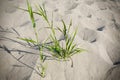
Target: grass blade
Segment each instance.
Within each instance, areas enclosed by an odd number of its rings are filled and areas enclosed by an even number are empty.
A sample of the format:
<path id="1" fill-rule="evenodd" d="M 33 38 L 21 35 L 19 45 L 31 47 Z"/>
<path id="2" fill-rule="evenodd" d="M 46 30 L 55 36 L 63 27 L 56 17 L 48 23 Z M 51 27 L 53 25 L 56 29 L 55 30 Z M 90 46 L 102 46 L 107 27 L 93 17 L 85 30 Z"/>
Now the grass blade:
<path id="1" fill-rule="evenodd" d="M 37 42 L 31 39 L 25 38 L 18 38 L 21 40 L 35 44 L 36 42 L 37 44 Z"/>
<path id="2" fill-rule="evenodd" d="M 33 13 L 32 8 L 28 0 L 27 1 L 27 5 L 29 14 L 32 22 L 33 28 L 37 27 L 36 26 L 36 25 Z"/>

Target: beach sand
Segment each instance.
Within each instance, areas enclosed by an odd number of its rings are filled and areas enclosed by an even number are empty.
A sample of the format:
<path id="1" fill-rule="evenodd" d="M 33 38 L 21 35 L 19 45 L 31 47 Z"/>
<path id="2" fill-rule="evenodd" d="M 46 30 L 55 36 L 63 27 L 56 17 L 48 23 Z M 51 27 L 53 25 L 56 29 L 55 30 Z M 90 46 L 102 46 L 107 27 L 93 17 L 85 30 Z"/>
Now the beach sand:
<path id="1" fill-rule="evenodd" d="M 53 17 L 54 23 L 56 27 L 60 27 L 62 23 L 61 24 L 61 19 L 63 19 L 68 25 L 71 19 L 72 19 L 73 23 L 72 30 L 73 32 L 77 26 L 78 28 L 78 32 L 76 36 L 75 41 L 79 46 L 79 47 L 84 49 L 87 50 L 79 54 L 76 54 L 72 56 L 74 66 L 71 68 L 71 61 L 61 62 L 53 60 L 46 60 L 45 63 L 47 67 L 46 77 L 42 78 L 38 75 L 37 75 L 35 71 L 23 65 L 17 61 L 9 54 L 5 51 L 1 49 L 0 50 L 0 80 L 119 80 L 120 78 L 120 64 L 116 64 L 120 62 L 120 34 L 120 22 L 120 10 L 119 12 L 120 6 L 120 1 L 118 0 L 29 0 L 34 10 L 36 11 L 35 4 L 41 4 L 39 5 L 45 4 L 46 10 L 48 14 L 48 18 L 52 20 L 52 14 L 53 12 Z M 0 5 L 0 26 L 3 28 L 0 28 L 0 44 L 1 46 L 5 46 L 9 49 L 16 49 L 23 50 L 35 53 L 37 54 L 30 54 L 14 52 L 15 53 L 11 53 L 19 59 L 22 55 L 23 56 L 20 60 L 33 67 L 36 69 L 36 65 L 39 65 L 39 58 L 38 51 L 22 45 L 14 41 L 19 41 L 22 43 L 24 42 L 22 40 L 21 42 L 17 37 L 24 37 L 31 38 L 35 39 L 34 31 L 33 31 L 31 22 L 28 13 L 18 9 L 15 6 L 23 8 L 27 8 L 26 1 L 27 0 L 1 0 Z M 35 19 L 37 24 L 37 30 L 39 30 L 39 38 L 40 42 L 41 42 L 49 36 L 50 31 L 44 28 L 44 27 L 48 27 L 41 17 L 35 15 Z M 62 35 L 58 32 L 57 34 L 58 39 L 60 39 Z"/>

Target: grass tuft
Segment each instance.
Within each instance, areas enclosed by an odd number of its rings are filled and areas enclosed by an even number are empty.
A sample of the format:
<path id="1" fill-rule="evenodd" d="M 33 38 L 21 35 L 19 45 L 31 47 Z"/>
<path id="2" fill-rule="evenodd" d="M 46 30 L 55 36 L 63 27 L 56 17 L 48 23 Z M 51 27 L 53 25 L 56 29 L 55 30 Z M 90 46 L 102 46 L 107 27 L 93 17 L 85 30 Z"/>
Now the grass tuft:
<path id="1" fill-rule="evenodd" d="M 51 30 L 52 33 L 50 35 L 50 40 L 54 43 L 46 46 L 45 47 L 50 53 L 51 51 L 51 55 L 55 58 L 59 60 L 65 61 L 70 60 L 72 61 L 72 58 L 71 57 L 75 54 L 80 53 L 84 50 L 82 49 L 77 47 L 77 44 L 74 43 L 74 40 L 76 36 L 77 32 L 78 29 L 76 27 L 76 30 L 71 34 L 70 33 L 70 27 L 71 29 L 72 24 L 72 20 L 71 19 L 70 23 L 68 27 L 65 22 L 64 21 L 63 19 L 62 21 L 63 27 L 62 25 L 63 28 L 62 29 L 58 27 L 57 30 L 59 30 L 64 36 L 65 47 L 64 45 L 63 47 L 56 37 L 57 36 L 56 33 L 55 28 L 52 27 Z M 71 65 L 72 67 L 73 65 L 73 61 Z M 69 36 L 69 34 L 71 35 L 72 36 Z"/>
<path id="2" fill-rule="evenodd" d="M 53 20 L 51 22 L 48 18 L 47 13 L 45 9 L 45 5 L 41 6 L 40 5 L 38 6 L 36 5 L 37 12 L 36 10 L 36 12 L 32 10 L 31 4 L 30 4 L 28 0 L 27 1 L 27 7 L 29 8 L 25 9 L 19 8 L 20 9 L 28 12 L 31 20 L 35 35 L 34 33 L 35 37 L 36 35 L 36 40 L 25 38 L 20 38 L 18 39 L 28 42 L 26 43 L 31 43 L 35 45 L 37 45 L 40 56 L 40 65 L 42 66 L 38 67 L 38 70 L 40 70 L 40 76 L 44 78 L 46 74 L 46 68 L 43 63 L 44 63 L 44 62 L 46 59 L 47 58 L 43 55 L 44 53 L 43 49 L 44 50 L 48 50 L 52 58 L 54 58 L 60 61 L 66 61 L 71 60 L 71 67 L 73 67 L 73 63 L 72 56 L 78 53 L 82 53 L 80 52 L 85 51 L 83 49 L 79 48 L 75 42 L 74 41 L 77 34 L 77 32 L 78 28 L 74 29 L 76 30 L 71 33 L 70 32 L 72 24 L 72 19 L 70 22 L 68 26 L 66 24 L 64 20 L 60 21 L 62 22 L 62 28 L 58 27 L 57 28 L 57 29 L 54 28 L 54 25 Z M 34 16 L 34 14 L 36 14 L 40 16 L 43 20 L 47 22 L 48 26 L 47 28 L 51 30 L 51 33 L 47 39 L 47 40 L 44 41 L 44 43 L 40 43 L 43 45 L 38 45 L 40 44 L 39 41 L 39 36 L 38 32 L 36 28 L 36 24 Z M 58 31 L 64 35 L 64 40 L 65 44 L 64 46 L 60 44 L 62 43 L 57 39 L 56 30 Z M 49 44 L 44 45 L 48 39 L 53 43 Z M 52 17 L 53 19 L 53 14 L 52 13 Z"/>

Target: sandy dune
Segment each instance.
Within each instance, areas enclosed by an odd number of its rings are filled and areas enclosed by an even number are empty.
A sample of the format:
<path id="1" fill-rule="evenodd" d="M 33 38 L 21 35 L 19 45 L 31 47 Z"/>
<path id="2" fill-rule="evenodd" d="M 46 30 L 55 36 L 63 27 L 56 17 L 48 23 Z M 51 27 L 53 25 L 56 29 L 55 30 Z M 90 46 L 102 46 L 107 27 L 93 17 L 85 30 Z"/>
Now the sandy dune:
<path id="1" fill-rule="evenodd" d="M 47 66 L 47 73 L 45 78 L 42 78 L 38 75 L 37 75 L 35 71 L 21 64 L 12 57 L 12 56 L 2 49 L 0 49 L 0 80 L 120 80 L 120 44 L 120 34 L 120 22 L 120 10 L 119 12 L 120 6 L 120 1 L 118 0 L 30 0 L 34 10 L 36 10 L 34 4 L 45 4 L 49 19 L 53 18 L 51 16 L 53 12 L 54 15 L 54 19 L 53 17 L 54 22 L 57 27 L 62 24 L 61 23 L 61 19 L 62 19 L 66 20 L 64 21 L 69 24 L 71 18 L 73 22 L 73 26 L 72 29 L 74 32 L 75 28 L 75 27 L 79 27 L 77 35 L 75 39 L 76 43 L 80 44 L 80 47 L 86 49 L 87 51 L 88 52 L 83 52 L 79 54 L 74 55 L 72 58 L 74 63 L 74 67 L 72 68 L 70 67 L 71 63 L 70 61 L 64 62 L 60 62 L 53 60 L 46 60 L 45 63 Z M 16 9 L 15 6 L 19 7 L 26 8 L 26 1 L 24 0 L 1 0 L 0 5 L 0 12 L 1 10 L 0 17 L 0 46 L 5 46 L 9 49 L 17 49 L 32 52 L 35 54 L 30 54 L 14 52 L 12 54 L 18 58 L 22 57 L 23 56 L 20 60 L 31 66 L 36 69 L 36 65 L 39 64 L 39 58 L 38 51 L 34 49 L 30 49 L 29 47 L 24 46 L 19 43 L 18 43 L 14 41 L 19 41 L 22 43 L 24 43 L 17 39 L 18 36 L 31 38 L 35 38 L 34 31 L 33 33 L 31 22 L 29 18 L 29 16 L 26 12 Z M 38 16 L 36 15 L 35 17 L 36 19 L 38 30 L 40 30 L 39 37 L 40 41 L 44 40 L 49 34 L 49 30 L 44 29 L 42 28 L 47 26 L 45 22 Z M 60 38 L 61 34 L 57 33 L 58 34 L 58 38 Z"/>

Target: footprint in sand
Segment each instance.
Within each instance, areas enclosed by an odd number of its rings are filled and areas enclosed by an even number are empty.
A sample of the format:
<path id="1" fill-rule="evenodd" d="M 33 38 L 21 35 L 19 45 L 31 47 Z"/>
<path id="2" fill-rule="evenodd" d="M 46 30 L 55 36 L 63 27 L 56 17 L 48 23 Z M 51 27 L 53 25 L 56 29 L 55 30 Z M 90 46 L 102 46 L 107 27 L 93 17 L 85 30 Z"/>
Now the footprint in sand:
<path id="1" fill-rule="evenodd" d="M 70 10 L 75 9 L 78 5 L 78 3 L 73 3 L 73 5 L 69 6 L 68 10 Z"/>
<path id="2" fill-rule="evenodd" d="M 84 35 L 83 40 L 87 41 L 91 43 L 93 43 L 97 41 L 97 34 L 94 30 L 88 29 L 86 28 L 84 31 Z"/>
<path id="3" fill-rule="evenodd" d="M 71 5 L 66 6 L 67 10 L 66 8 L 65 14 L 71 14 L 73 9 L 74 9 L 80 4 L 76 3 L 70 3 Z"/>
<path id="4" fill-rule="evenodd" d="M 103 31 L 105 27 L 106 26 L 102 26 L 96 29 L 99 31 Z"/>
<path id="5" fill-rule="evenodd" d="M 88 5 L 90 5 L 94 4 L 94 1 L 86 1 L 85 3 Z"/>
<path id="6" fill-rule="evenodd" d="M 15 7 L 18 7 L 18 2 L 15 0 L 7 0 L 3 6 L 4 6 L 6 14 L 7 13 L 12 13 L 16 12 L 17 8 Z M 5 6 L 6 5 L 8 6 Z"/>

